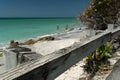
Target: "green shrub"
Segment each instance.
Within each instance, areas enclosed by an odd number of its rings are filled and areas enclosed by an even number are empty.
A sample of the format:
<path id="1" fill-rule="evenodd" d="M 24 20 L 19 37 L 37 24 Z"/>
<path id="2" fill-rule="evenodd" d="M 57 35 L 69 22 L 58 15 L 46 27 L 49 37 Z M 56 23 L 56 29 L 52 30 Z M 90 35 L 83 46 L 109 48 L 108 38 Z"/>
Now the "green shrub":
<path id="1" fill-rule="evenodd" d="M 112 44 L 111 43 L 107 43 L 107 44 L 101 46 L 100 48 L 96 49 L 97 57 L 100 57 L 101 59 L 104 58 L 108 58 L 112 57 L 112 53 L 111 55 L 112 49 Z"/>
<path id="2" fill-rule="evenodd" d="M 111 43 L 106 43 L 108 44 L 103 45 L 97 49 L 96 48 L 96 52 L 95 50 L 94 52 L 89 54 L 86 58 L 86 63 L 84 67 L 84 70 L 88 72 L 86 73 L 94 73 L 98 71 L 100 69 L 105 65 L 109 65 L 109 63 L 108 58 L 112 57 L 111 51 L 112 53 L 112 47 Z"/>

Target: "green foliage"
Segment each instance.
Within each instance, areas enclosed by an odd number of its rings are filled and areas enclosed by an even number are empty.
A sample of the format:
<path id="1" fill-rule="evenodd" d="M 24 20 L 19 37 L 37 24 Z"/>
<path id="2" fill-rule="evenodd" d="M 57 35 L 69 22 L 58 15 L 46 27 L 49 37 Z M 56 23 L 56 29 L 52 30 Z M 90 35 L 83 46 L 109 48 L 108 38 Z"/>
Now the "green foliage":
<path id="1" fill-rule="evenodd" d="M 104 64 L 108 63 L 106 64 L 110 63 L 108 62 L 108 58 L 112 57 L 111 51 L 112 53 L 112 47 L 111 43 L 107 43 L 107 44 L 101 46 L 100 48 L 96 49 L 96 51 L 93 51 L 95 52 L 89 54 L 86 58 L 86 65 L 84 67 L 85 71 L 87 71 L 89 73 L 95 73 L 96 72 L 104 66 Z"/>
<path id="2" fill-rule="evenodd" d="M 98 53 L 98 56 L 102 58 L 108 58 L 113 56 L 111 55 L 112 49 L 112 45 L 109 43 L 105 44 L 107 45 L 102 45 L 100 48 L 96 49 L 96 53 Z"/>
<path id="3" fill-rule="evenodd" d="M 80 19 L 84 22 L 88 22 L 92 24 L 95 24 L 97 27 L 97 29 L 103 29 L 104 31 L 105 28 L 107 24 L 116 22 L 117 20 L 117 15 L 119 12 L 120 6 L 119 2 L 120 4 L 120 0 L 92 0 L 90 4 L 86 10 L 81 14 L 80 15 Z M 94 28 L 93 25 L 92 28 Z M 103 26 L 104 24 L 105 26 Z M 102 24 L 103 22 L 103 25 Z"/>
<path id="4" fill-rule="evenodd" d="M 95 53 L 90 53 L 86 58 L 87 62 L 88 61 L 93 58 L 93 54 Z"/>
<path id="5" fill-rule="evenodd" d="M 3 57 L 3 53 L 1 51 L 0 53 L 0 57 Z"/>

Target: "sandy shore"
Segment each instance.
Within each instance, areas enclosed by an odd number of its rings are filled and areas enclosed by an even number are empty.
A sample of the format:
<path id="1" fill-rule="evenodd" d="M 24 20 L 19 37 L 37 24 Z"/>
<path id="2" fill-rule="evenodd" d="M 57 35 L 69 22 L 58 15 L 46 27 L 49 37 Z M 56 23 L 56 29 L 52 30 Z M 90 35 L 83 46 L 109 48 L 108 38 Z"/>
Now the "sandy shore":
<path id="1" fill-rule="evenodd" d="M 86 39 L 88 34 L 87 31 L 75 31 L 77 32 L 73 31 L 68 33 L 67 33 L 62 36 L 59 36 L 57 37 L 62 39 L 60 40 L 46 41 L 40 41 L 30 46 L 29 49 L 30 47 L 32 51 L 42 55 L 44 56 L 50 54 L 51 53 L 59 50 L 70 46 L 77 42 L 81 42 L 80 41 L 82 42 L 82 40 Z"/>
<path id="2" fill-rule="evenodd" d="M 44 41 L 42 42 L 40 41 L 36 43 L 31 46 L 32 51 L 40 54 L 44 56 L 51 53 L 59 50 L 60 49 L 71 46 L 72 45 L 76 42 L 80 41 L 76 39 L 63 39 L 63 40 L 49 41 Z"/>
<path id="3" fill-rule="evenodd" d="M 84 61 L 82 61 L 78 62 L 78 63 L 74 65 L 66 71 L 60 75 L 60 76 L 55 79 L 56 80 L 79 80 L 80 77 L 82 77 L 82 75 L 84 72 L 83 67 L 81 67 L 85 64 Z"/>

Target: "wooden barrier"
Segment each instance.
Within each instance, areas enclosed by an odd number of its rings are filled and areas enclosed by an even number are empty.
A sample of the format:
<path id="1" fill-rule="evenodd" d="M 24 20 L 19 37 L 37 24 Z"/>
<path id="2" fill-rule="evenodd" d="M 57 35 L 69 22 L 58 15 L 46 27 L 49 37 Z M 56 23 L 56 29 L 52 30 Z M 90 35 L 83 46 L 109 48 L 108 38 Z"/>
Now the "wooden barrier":
<path id="1" fill-rule="evenodd" d="M 120 28 L 116 28 L 118 29 L 115 29 L 111 31 L 107 31 L 105 32 L 90 38 L 85 41 L 81 43 L 79 42 L 80 43 L 75 43 L 75 44 L 71 46 L 60 50 L 52 53 L 36 60 L 23 64 L 20 64 L 22 65 L 15 67 L 17 68 L 12 69 L 5 73 L 1 75 L 0 76 L 0 80 L 53 80 L 57 77 L 64 72 L 73 65 L 80 61 L 81 60 L 85 57 L 90 53 L 94 51 L 97 48 L 114 38 L 119 35 L 120 35 Z"/>

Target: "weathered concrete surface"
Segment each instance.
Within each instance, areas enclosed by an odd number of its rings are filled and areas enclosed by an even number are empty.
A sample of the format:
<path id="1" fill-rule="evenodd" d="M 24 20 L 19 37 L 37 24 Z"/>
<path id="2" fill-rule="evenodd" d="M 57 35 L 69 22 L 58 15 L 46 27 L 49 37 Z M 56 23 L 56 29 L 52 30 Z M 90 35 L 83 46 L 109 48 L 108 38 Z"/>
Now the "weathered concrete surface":
<path id="1" fill-rule="evenodd" d="M 114 66 L 112 71 L 109 76 L 108 76 L 106 80 L 120 80 L 120 58 Z"/>

